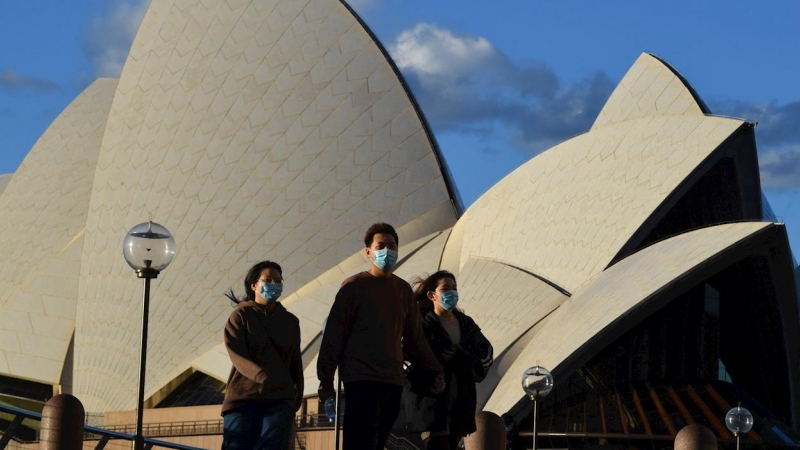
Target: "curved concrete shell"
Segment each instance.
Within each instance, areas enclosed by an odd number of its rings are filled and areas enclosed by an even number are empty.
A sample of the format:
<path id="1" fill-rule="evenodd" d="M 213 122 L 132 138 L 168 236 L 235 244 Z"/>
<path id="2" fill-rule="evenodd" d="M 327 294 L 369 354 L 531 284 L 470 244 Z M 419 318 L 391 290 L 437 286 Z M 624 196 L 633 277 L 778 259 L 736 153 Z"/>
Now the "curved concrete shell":
<path id="1" fill-rule="evenodd" d="M 691 278 L 701 272 L 716 271 L 735 262 L 748 252 L 752 252 L 759 236 L 778 226 L 770 223 L 758 222 L 714 226 L 684 234 L 651 246 L 623 260 L 597 276 L 556 310 L 528 344 L 512 366 L 487 404 L 486 409 L 503 414 L 517 404 L 523 395 L 518 376 L 537 361 L 540 365 L 550 368 L 555 377 L 577 367 L 637 323 L 654 312 L 675 295 L 665 295 L 665 291 L 679 292 L 691 287 Z"/>
<path id="2" fill-rule="evenodd" d="M 702 117 L 710 112 L 690 85 L 668 64 L 653 55 L 642 53 L 615 89 L 599 114 L 592 128 L 593 129 L 611 124 L 639 118 L 665 116 L 689 116 Z"/>
<path id="3" fill-rule="evenodd" d="M 89 86 L 59 115 L 35 144 L 0 195 L 0 245 L 5 255 L 0 264 L 0 373 L 48 384 L 61 385 L 62 369 L 75 325 L 84 230 L 95 169 L 106 122 L 117 83 L 115 79 L 99 79 Z"/>
<path id="4" fill-rule="evenodd" d="M 120 256 L 117 244 L 133 225 L 151 219 L 168 227 L 180 246 L 174 262 L 154 283 L 147 381 L 148 396 L 185 370 L 191 362 L 217 345 L 230 308 L 221 293 L 240 285 L 243 274 L 255 262 L 268 258 L 283 264 L 287 282 L 287 296 L 359 250 L 366 226 L 382 219 L 400 228 L 416 221 L 421 223 L 403 236 L 406 243 L 454 225 L 458 212 L 432 139 L 390 60 L 346 5 L 334 0 L 189 2 L 153 0 L 142 23 L 121 76 L 101 150 L 87 222 L 80 290 L 83 300 L 78 310 L 75 361 L 76 391 L 90 412 L 134 406 L 138 355 L 139 317 L 141 286 Z"/>
<path id="5" fill-rule="evenodd" d="M 592 129 L 537 156 L 510 174 L 475 202 L 458 222 L 459 239 L 446 249 L 446 254 L 458 259 L 461 267 L 469 257 L 489 258 L 525 269 L 569 292 L 574 292 L 590 277 L 602 271 L 617 258 L 649 220 L 663 216 L 670 205 L 668 201 L 709 159 L 720 157 L 733 134 L 749 125 L 739 120 L 704 115 L 705 108 L 687 84 L 667 65 L 651 55 L 643 54 L 631 68 L 605 106 Z"/>
<path id="6" fill-rule="evenodd" d="M 568 299 L 567 295 L 529 272 L 498 262 L 484 259 L 470 258 L 460 271 L 458 278 L 460 298 L 459 306 L 467 314 L 474 319 L 494 348 L 495 362 L 485 380 L 478 385 L 478 404 L 480 408 L 492 395 L 497 385 L 536 332 L 542 321 Z"/>
<path id="7" fill-rule="evenodd" d="M 451 232 L 441 263 L 459 270 L 460 290 L 481 284 L 500 295 L 482 311 L 467 310 L 502 349 L 510 339 L 515 342 L 497 361 L 487 381 L 479 385 L 479 398 L 488 409 L 501 414 L 525 404 L 518 377 L 529 366 L 539 363 L 562 375 L 571 372 L 669 299 L 664 293 L 687 288 L 685 278 L 733 264 L 737 258 L 766 251 L 765 234 L 772 236 L 780 226 L 762 222 L 724 225 L 684 234 L 688 230 L 731 221 L 762 220 L 755 145 L 750 124 L 739 120 L 711 116 L 699 97 L 675 70 L 654 56 L 641 55 L 606 104 L 592 129 L 535 157 L 495 185 L 464 213 Z M 519 327 L 502 338 L 493 325 L 507 321 L 485 311 L 521 309 L 503 295 L 511 283 L 480 279 L 476 261 L 496 272 L 501 267 L 514 268 L 549 289 L 522 293 L 523 305 L 540 307 L 539 314 L 521 313 L 529 328 Z M 782 284 L 777 304 L 784 334 L 772 336 L 788 350 L 772 357 L 786 360 L 781 385 L 790 391 L 798 389 L 797 358 L 797 289 L 787 287 L 785 273 L 766 283 Z M 797 404 L 779 405 L 784 417 L 796 417 Z M 766 266 L 781 267 L 783 249 Z M 471 291 L 464 305 L 484 296 Z M 693 209 L 701 209 L 692 220 L 681 218 Z M 710 206 L 712 194 L 720 206 Z M 759 389 L 748 379 L 748 389 Z M 763 391 L 762 399 L 775 393 Z"/>
<path id="8" fill-rule="evenodd" d="M 460 251 L 460 265 L 471 257 L 488 258 L 527 270 L 572 293 L 589 278 L 606 268 L 621 248 L 684 179 L 743 123 L 737 120 L 709 117 L 660 117 L 649 119 L 636 119 L 602 127 L 567 141 L 539 155 L 511 173 L 474 203 L 463 217 L 463 238 Z"/>
<path id="9" fill-rule="evenodd" d="M 0 175 L 0 195 L 2 195 L 2 193 L 13 176 L 13 172 L 9 174 L 4 174 Z"/>

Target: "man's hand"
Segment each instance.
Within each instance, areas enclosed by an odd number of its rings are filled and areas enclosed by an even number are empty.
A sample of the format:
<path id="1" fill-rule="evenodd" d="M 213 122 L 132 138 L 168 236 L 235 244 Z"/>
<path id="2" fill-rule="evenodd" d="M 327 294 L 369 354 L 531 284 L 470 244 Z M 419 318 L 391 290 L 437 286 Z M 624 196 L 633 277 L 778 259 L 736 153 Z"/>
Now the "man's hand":
<path id="1" fill-rule="evenodd" d="M 302 405 L 303 399 L 303 392 L 296 383 L 295 385 L 294 383 L 295 393 L 295 411 L 298 411 Z"/>
<path id="2" fill-rule="evenodd" d="M 295 395 L 295 412 L 299 410 L 301 408 L 303 400 L 303 393 L 298 391 L 297 391 Z"/>
<path id="3" fill-rule="evenodd" d="M 327 380 L 322 380 L 318 389 L 318 395 L 320 402 L 324 403 L 327 399 L 333 397 L 335 393 L 333 386 L 333 381 Z"/>
<path id="4" fill-rule="evenodd" d="M 439 372 L 435 378 L 432 389 L 432 394 L 438 395 L 445 391 L 446 385 L 444 372 Z"/>

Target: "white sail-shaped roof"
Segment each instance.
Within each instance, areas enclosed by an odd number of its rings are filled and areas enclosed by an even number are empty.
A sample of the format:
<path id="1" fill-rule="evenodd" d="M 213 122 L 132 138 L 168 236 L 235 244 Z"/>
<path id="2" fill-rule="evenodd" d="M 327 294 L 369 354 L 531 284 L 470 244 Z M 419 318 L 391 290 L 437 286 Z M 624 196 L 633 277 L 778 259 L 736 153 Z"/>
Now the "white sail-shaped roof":
<path id="1" fill-rule="evenodd" d="M 0 196 L 6 187 L 7 185 L 10 181 L 13 175 L 13 173 L 8 173 L 10 174 L 4 174 L 0 175 Z"/>
<path id="2" fill-rule="evenodd" d="M 84 231 L 95 169 L 106 122 L 117 83 L 116 79 L 99 79 L 84 90 L 53 122 L 35 144 L 0 194 L 0 243 L 4 256 L 0 262 L 0 373 L 56 386 L 62 383 L 62 370 L 75 325 Z"/>
<path id="3" fill-rule="evenodd" d="M 570 292 L 574 291 L 590 277 L 605 269 L 625 244 L 687 177 L 742 125 L 743 121 L 697 114 L 699 107 L 672 109 L 660 106 L 663 97 L 657 94 L 633 96 L 628 93 L 641 91 L 642 72 L 672 89 L 682 86 L 678 93 L 670 96 L 675 103 L 694 98 L 688 89 L 668 67 L 649 55 L 642 55 L 630 70 L 604 108 L 597 123 L 590 131 L 557 145 L 527 162 L 503 179 L 474 203 L 459 222 L 463 235 L 456 251 L 461 266 L 471 257 L 488 258 L 527 270 Z M 636 111 L 627 117 L 623 111 Z M 649 115 L 638 114 L 643 110 L 650 111 Z"/>
<path id="4" fill-rule="evenodd" d="M 86 231 L 75 342 L 75 390 L 89 411 L 130 408 L 135 404 L 140 326 L 135 318 L 141 314 L 141 285 L 120 256 L 118 244 L 129 228 L 148 219 L 165 225 L 175 236 L 179 251 L 171 266 L 153 283 L 147 379 L 148 396 L 182 373 L 199 356 L 217 346 L 231 306 L 221 295 L 230 287 L 238 288 L 248 267 L 263 259 L 276 260 L 284 267 L 288 300 L 292 293 L 363 248 L 363 233 L 372 222 L 384 221 L 409 230 L 403 237 L 405 243 L 454 225 L 457 215 L 456 203 L 432 139 L 395 68 L 369 32 L 343 3 L 335 0 L 289 1 L 191 1 L 153 0 L 148 9 L 124 67 L 109 118 L 96 171 Z"/>
<path id="5" fill-rule="evenodd" d="M 598 275 L 555 310 L 514 362 L 486 405 L 486 409 L 500 413 L 508 411 L 524 396 L 520 386 L 520 376 L 528 367 L 537 364 L 558 372 L 564 362 L 581 356 L 584 363 L 587 356 L 586 349 L 596 342 L 608 343 L 657 310 L 665 299 L 660 293 L 669 288 L 687 289 L 693 285 L 680 285 L 681 281 L 694 271 L 702 270 L 714 259 L 724 258 L 729 249 L 745 243 L 750 238 L 774 225 L 764 222 L 757 222 L 714 226 L 680 235 L 649 247 L 625 259 Z M 633 311 L 646 311 L 634 316 Z"/>

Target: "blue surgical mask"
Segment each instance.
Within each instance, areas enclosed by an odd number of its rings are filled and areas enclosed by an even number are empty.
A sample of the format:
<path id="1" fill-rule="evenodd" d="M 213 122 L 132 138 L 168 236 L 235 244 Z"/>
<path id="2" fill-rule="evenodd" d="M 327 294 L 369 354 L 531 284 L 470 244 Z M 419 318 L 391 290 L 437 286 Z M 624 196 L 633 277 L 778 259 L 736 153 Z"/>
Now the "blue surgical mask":
<path id="1" fill-rule="evenodd" d="M 440 297 L 440 305 L 448 311 L 452 311 L 456 306 L 458 302 L 458 292 L 454 290 L 447 291 L 441 292 Z"/>
<path id="2" fill-rule="evenodd" d="M 266 283 L 262 282 L 261 292 L 260 293 L 263 298 L 270 302 L 274 302 L 281 296 L 283 288 L 283 284 L 271 283 Z"/>
<path id="3" fill-rule="evenodd" d="M 389 249 L 381 249 L 373 252 L 373 262 L 375 266 L 382 270 L 389 270 L 393 268 L 397 260 L 397 252 L 393 250 Z"/>

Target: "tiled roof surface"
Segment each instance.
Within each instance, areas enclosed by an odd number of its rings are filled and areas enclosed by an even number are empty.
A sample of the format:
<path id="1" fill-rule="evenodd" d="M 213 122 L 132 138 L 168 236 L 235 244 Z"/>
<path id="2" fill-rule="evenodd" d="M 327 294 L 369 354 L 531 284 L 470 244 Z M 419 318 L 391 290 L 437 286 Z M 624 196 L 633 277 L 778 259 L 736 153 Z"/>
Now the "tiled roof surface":
<path id="1" fill-rule="evenodd" d="M 0 264 L 0 373 L 51 384 L 60 384 L 64 360 L 74 329 L 84 232 L 94 173 L 107 118 L 117 83 L 116 79 L 98 79 L 81 93 L 53 122 L 35 144 L 0 195 L 0 246 L 4 254 Z"/>
<path id="2" fill-rule="evenodd" d="M 225 0 L 217 2 L 154 0 L 145 16 L 121 75 L 100 153 L 87 222 L 80 287 L 82 301 L 78 309 L 75 360 L 75 390 L 89 411 L 131 408 L 135 403 L 137 377 L 139 325 L 141 286 L 120 256 L 116 244 L 134 224 L 151 219 L 166 226 L 175 235 L 179 251 L 171 266 L 153 283 L 147 380 L 148 395 L 161 388 L 196 359 L 216 346 L 230 309 L 222 294 L 231 286 L 238 287 L 248 267 L 266 258 L 280 262 L 286 272 L 287 296 L 360 250 L 364 229 L 380 219 L 401 227 L 423 216 L 430 217 L 418 236 L 404 235 L 407 242 L 453 225 L 457 216 L 429 137 L 393 68 L 372 38 L 346 7 L 336 0 L 288 1 Z"/>
<path id="3" fill-rule="evenodd" d="M 619 327 L 620 322 L 628 312 L 635 308 L 647 307 L 648 301 L 655 298 L 660 289 L 701 268 L 708 261 L 753 235 L 769 227 L 771 223 L 761 222 L 747 222 L 710 227 L 679 235 L 644 249 L 622 260 L 607 270 L 597 275 L 558 308 L 547 320 L 508 370 L 487 404 L 485 409 L 501 413 L 507 411 L 524 396 L 520 384 L 520 378 L 524 370 L 536 363 L 551 370 L 556 370 L 561 363 L 579 349 L 598 339 L 600 334 L 612 332 L 621 336 L 624 329 Z"/>
<path id="4" fill-rule="evenodd" d="M 596 128 L 637 118 L 680 115 L 701 117 L 704 115 L 702 109 L 692 94 L 691 88 L 684 83 L 670 68 L 653 56 L 642 53 L 620 82 L 599 114 L 592 128 Z"/>
<path id="5" fill-rule="evenodd" d="M 4 174 L 0 175 L 0 195 L 2 195 L 2 193 L 13 176 L 13 172 L 8 174 Z"/>
<path id="6" fill-rule="evenodd" d="M 741 121 L 714 117 L 671 116 L 634 119 L 601 127 L 567 141 L 537 156 L 507 176 L 474 203 L 455 227 L 464 226 L 460 254 L 461 266 L 470 257 L 489 258 L 531 271 L 571 292 L 608 265 L 620 249 L 682 181 L 734 131 L 741 125 Z"/>

